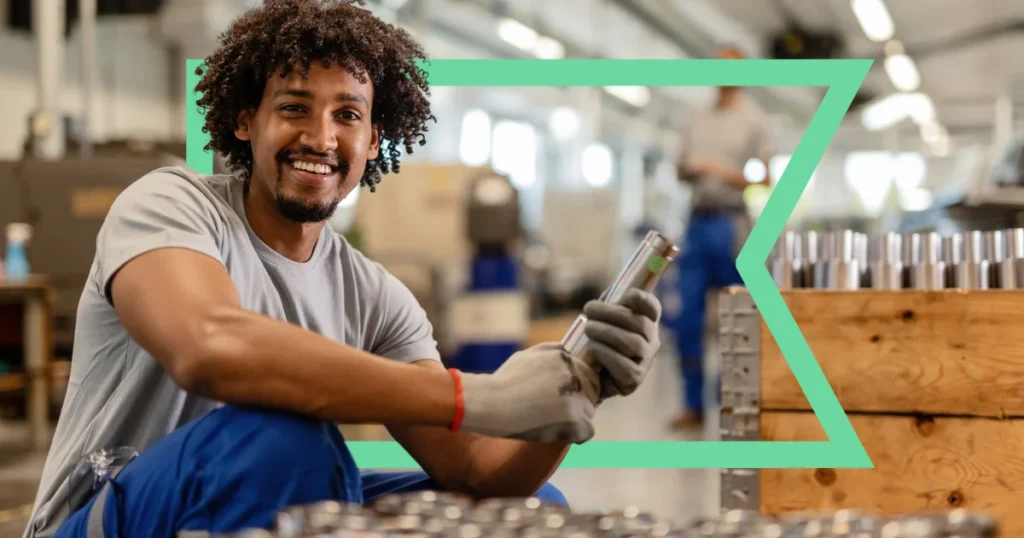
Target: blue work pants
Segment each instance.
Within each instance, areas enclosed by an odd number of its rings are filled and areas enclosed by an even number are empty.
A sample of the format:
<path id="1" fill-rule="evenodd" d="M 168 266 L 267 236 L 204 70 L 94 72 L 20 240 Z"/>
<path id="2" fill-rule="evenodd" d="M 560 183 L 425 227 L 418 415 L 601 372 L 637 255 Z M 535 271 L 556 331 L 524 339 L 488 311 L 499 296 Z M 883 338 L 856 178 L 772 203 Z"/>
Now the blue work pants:
<path id="1" fill-rule="evenodd" d="M 173 537 L 181 531 L 217 534 L 248 528 L 272 528 L 277 512 L 285 507 L 327 500 L 366 504 L 385 494 L 442 489 L 422 471 L 408 472 L 359 471 L 336 425 L 284 413 L 225 406 L 193 421 L 166 436 L 127 465 L 110 483 L 111 487 L 97 510 L 101 510 L 103 538 L 130 537 Z M 88 532 L 88 521 L 99 495 L 95 495 L 60 527 L 55 538 L 94 538 Z M 545 484 L 535 496 L 546 502 L 567 505 L 565 498 L 553 485 Z"/>

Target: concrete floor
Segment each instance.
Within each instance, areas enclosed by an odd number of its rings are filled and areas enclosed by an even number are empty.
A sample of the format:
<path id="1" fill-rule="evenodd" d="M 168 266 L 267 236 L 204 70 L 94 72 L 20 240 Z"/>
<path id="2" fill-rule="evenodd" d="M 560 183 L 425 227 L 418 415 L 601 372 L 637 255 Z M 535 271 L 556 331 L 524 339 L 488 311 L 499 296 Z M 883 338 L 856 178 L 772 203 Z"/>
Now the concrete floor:
<path id="1" fill-rule="evenodd" d="M 636 506 L 661 518 L 682 522 L 693 518 L 718 514 L 719 503 L 719 470 L 687 469 L 683 470 L 659 469 L 602 469 L 596 470 L 564 469 L 557 472 L 551 481 L 564 492 L 575 509 L 580 511 L 622 508 Z M 719 438 L 717 409 L 711 408 L 702 431 L 675 433 L 667 426 L 680 407 L 682 395 L 681 383 L 671 341 L 665 340 L 661 354 L 646 383 L 634 395 L 604 403 L 598 415 L 596 440 L 714 440 Z M 26 526 L 45 456 L 25 449 L 28 432 L 24 424 L 0 421 L 0 538 L 20 538 Z M 708 369 L 718 371 L 717 354 L 712 343 Z"/>

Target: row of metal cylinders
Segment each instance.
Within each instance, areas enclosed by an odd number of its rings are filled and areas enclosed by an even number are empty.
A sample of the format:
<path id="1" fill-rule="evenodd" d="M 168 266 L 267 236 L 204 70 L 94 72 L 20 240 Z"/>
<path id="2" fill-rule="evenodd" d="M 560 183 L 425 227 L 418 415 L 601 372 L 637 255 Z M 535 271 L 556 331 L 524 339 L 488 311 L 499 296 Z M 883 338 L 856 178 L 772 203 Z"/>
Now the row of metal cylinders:
<path id="1" fill-rule="evenodd" d="M 970 231 L 943 236 L 936 232 L 901 234 L 892 232 L 873 236 L 850 230 L 845 230 L 822 233 L 785 231 L 774 248 L 767 264 L 779 289 L 808 288 L 845 290 L 866 289 L 892 290 L 897 289 L 1024 289 L 1024 228 L 987 231 Z"/>

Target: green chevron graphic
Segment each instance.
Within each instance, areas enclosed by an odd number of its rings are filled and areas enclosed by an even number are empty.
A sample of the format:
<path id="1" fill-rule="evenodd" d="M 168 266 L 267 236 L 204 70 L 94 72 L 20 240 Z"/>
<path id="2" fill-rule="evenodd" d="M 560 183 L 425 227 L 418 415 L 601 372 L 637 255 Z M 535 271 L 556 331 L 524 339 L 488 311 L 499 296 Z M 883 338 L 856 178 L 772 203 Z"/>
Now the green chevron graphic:
<path id="1" fill-rule="evenodd" d="M 732 441 L 593 441 L 571 448 L 561 468 L 870 468 L 874 467 L 767 269 L 765 261 L 850 106 L 872 64 L 872 60 L 571 60 L 433 60 L 424 65 L 432 86 L 725 86 L 816 86 L 829 88 L 739 255 L 736 264 L 746 286 L 824 430 L 829 441 L 798 442 Z M 203 150 L 209 136 L 202 132 L 203 113 L 196 107 L 198 96 L 194 89 L 200 78 L 193 73 L 203 60 L 187 60 L 187 163 L 200 173 L 212 173 L 212 154 Z M 416 468 L 420 465 L 396 442 L 349 442 L 357 463 L 363 468 Z"/>

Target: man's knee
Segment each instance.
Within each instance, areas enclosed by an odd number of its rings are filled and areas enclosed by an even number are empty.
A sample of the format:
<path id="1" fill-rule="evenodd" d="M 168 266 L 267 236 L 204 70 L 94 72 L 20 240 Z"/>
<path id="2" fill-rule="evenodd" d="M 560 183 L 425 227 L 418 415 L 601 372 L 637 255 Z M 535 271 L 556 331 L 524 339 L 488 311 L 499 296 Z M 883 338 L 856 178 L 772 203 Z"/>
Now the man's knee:
<path id="1" fill-rule="evenodd" d="M 562 492 L 555 486 L 549 482 L 543 485 L 533 496 L 545 503 L 558 505 L 568 507 L 568 501 Z"/>

